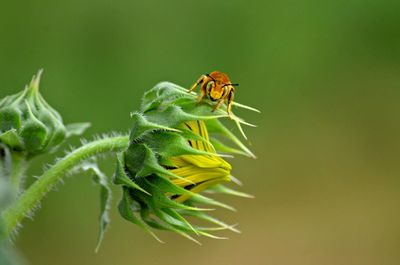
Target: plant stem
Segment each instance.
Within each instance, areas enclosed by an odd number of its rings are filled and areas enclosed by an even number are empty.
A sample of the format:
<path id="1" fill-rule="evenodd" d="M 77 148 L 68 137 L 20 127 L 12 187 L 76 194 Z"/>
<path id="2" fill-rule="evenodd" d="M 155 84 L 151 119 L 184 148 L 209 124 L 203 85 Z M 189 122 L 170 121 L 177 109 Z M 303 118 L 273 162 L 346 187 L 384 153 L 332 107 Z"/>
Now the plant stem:
<path id="1" fill-rule="evenodd" d="M 12 186 L 15 190 L 18 193 L 21 188 L 21 182 L 23 182 L 24 176 L 26 169 L 26 160 L 25 155 L 18 153 L 12 153 L 11 156 L 12 164 L 11 162 L 10 177 L 10 182 Z"/>
<path id="2" fill-rule="evenodd" d="M 50 168 L 19 197 L 9 208 L 5 210 L 3 214 L 6 236 L 10 237 L 13 231 L 22 220 L 31 213 L 36 206 L 41 200 L 59 181 L 68 171 L 76 166 L 84 160 L 92 156 L 103 153 L 120 151 L 128 147 L 129 140 L 129 136 L 117 136 L 94 141 L 84 145 L 67 155 Z"/>

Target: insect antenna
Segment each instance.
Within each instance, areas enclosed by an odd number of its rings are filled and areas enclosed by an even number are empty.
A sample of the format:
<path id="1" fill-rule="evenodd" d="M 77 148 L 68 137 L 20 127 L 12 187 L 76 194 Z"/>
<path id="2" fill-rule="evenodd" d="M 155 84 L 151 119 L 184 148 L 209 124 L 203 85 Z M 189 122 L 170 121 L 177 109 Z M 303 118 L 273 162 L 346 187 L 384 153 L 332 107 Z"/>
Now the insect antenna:
<path id="1" fill-rule="evenodd" d="M 233 86 L 239 86 L 239 84 L 235 83 L 237 84 L 226 84 L 223 86 L 230 86 L 228 85 Z"/>
<path id="2" fill-rule="evenodd" d="M 210 78 L 215 82 L 217 81 L 211 76 L 209 75 L 211 74 L 206 74 L 206 76 Z"/>

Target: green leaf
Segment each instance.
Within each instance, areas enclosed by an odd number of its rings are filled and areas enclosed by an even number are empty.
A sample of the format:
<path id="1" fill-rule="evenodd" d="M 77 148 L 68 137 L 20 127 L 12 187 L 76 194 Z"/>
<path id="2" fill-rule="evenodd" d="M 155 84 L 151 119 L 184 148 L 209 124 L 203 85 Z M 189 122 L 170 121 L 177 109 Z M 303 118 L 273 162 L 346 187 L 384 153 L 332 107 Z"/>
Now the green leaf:
<path id="1" fill-rule="evenodd" d="M 75 136 L 79 136 L 83 134 L 91 125 L 91 124 L 87 122 L 84 122 L 80 123 L 74 123 L 66 125 L 66 137 Z"/>
<path id="2" fill-rule="evenodd" d="M 100 185 L 100 209 L 101 211 L 99 219 L 100 223 L 99 235 L 97 245 L 95 251 L 96 253 L 99 249 L 101 244 L 104 237 L 104 234 L 110 222 L 109 212 L 111 201 L 111 190 L 109 186 L 109 182 L 106 176 L 98 167 L 96 163 L 86 162 L 81 165 L 81 167 L 83 170 L 92 174 L 93 174 L 95 182 Z"/>

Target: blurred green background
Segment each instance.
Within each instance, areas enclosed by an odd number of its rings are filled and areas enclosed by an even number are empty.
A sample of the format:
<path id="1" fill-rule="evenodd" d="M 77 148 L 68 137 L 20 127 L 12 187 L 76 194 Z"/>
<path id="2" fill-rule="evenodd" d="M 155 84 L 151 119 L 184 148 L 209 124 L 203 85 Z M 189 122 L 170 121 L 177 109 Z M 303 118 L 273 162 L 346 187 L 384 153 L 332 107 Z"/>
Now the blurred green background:
<path id="1" fill-rule="evenodd" d="M 203 73 L 218 70 L 228 73 L 233 81 L 240 83 L 235 100 L 261 109 L 262 115 L 241 111 L 242 116 L 260 127 L 247 130 L 251 146 L 259 159 L 238 158 L 232 161 L 235 175 L 245 183 L 242 190 L 256 195 L 254 200 L 224 198 L 239 211 L 232 213 L 220 209 L 215 213 L 230 223 L 239 223 L 242 235 L 223 233 L 231 239 L 223 241 L 201 238 L 203 245 L 199 246 L 179 236 L 163 232 L 158 234 L 167 244 L 160 244 L 137 227 L 123 220 L 113 208 L 111 225 L 99 254 L 94 253 L 98 229 L 98 189 L 86 175 L 70 177 L 44 200 L 34 219 L 25 221 L 16 245 L 31 265 L 180 264 L 316 264 L 400 264 L 400 228 L 400 140 L 400 1 L 337 0 L 333 1 L 238 1 L 161 1 L 83 0 L 57 1 L 2 1 L 0 9 L 0 97 L 21 90 L 39 68 L 44 68 L 41 90 L 49 102 L 62 113 L 66 122 L 91 121 L 93 125 L 86 135 L 115 131 L 127 131 L 130 126 L 129 112 L 137 109 L 143 92 L 164 79 L 188 87 Z M 102 163 L 103 169 L 112 174 L 113 164 L 111 159 Z M 40 176 L 41 166 L 33 166 L 29 173 Z M 36 163 L 51 162 L 54 158 L 40 157 Z M 115 189 L 114 206 L 119 198 L 119 191 Z M 68 143 L 78 146 L 79 140 Z"/>

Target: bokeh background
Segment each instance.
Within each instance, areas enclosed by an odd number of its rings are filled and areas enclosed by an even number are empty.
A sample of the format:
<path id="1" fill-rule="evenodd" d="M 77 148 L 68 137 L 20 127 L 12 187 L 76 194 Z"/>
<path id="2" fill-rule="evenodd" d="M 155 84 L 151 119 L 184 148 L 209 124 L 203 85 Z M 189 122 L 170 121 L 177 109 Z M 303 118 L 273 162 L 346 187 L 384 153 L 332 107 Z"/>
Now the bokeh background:
<path id="1" fill-rule="evenodd" d="M 116 131 L 127 132 L 130 126 L 129 112 L 137 109 L 143 92 L 164 79 L 188 87 L 202 74 L 216 69 L 229 73 L 232 81 L 240 83 L 236 96 L 236 101 L 260 108 L 262 115 L 241 110 L 241 115 L 260 127 L 247 130 L 250 145 L 259 159 L 238 158 L 232 161 L 235 175 L 245 183 L 242 190 L 256 195 L 254 200 L 230 198 L 224 199 L 238 209 L 237 214 L 218 209 L 217 215 L 231 223 L 239 222 L 242 235 L 223 233 L 231 239 L 221 241 L 202 238 L 202 247 L 170 233 L 160 232 L 159 236 L 168 243 L 160 244 L 137 227 L 123 220 L 113 208 L 111 225 L 99 254 L 94 253 L 98 229 L 99 191 L 89 176 L 81 175 L 69 178 L 44 200 L 34 219 L 25 221 L 16 245 L 31 265 L 188 264 L 308 264 L 363 264 L 400 264 L 400 140 L 400 1 L 340 0 L 324 1 L 296 0 L 242 1 L 238 0 L 168 1 L 79 0 L 59 1 L 30 0 L 24 1 L 2 1 L 0 6 L 0 97 L 21 90 L 39 68 L 45 68 L 41 89 L 48 101 L 62 113 L 66 122 L 91 121 L 93 125 L 86 135 Z M 112 176 L 113 159 L 103 160 L 102 168 Z M 29 174 L 40 175 L 41 166 L 32 166 Z M 36 164 L 53 161 L 52 157 L 36 158 Z M 119 190 L 114 191 L 114 207 L 119 199 Z M 79 145 L 76 139 L 65 145 Z"/>

